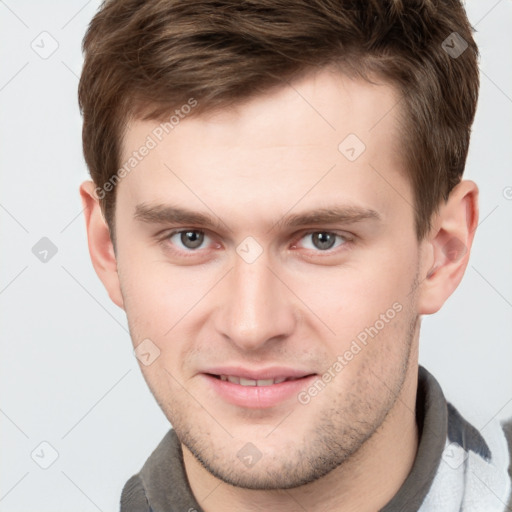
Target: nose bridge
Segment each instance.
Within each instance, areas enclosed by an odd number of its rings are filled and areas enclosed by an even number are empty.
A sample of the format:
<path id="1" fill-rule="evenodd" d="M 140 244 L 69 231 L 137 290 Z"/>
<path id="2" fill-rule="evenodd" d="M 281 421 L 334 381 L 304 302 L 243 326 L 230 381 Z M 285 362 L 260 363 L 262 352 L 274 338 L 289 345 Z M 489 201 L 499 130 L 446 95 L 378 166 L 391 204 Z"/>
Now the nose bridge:
<path id="1" fill-rule="evenodd" d="M 234 344 L 245 350 L 256 350 L 272 339 L 281 338 L 290 334 L 294 326 L 294 318 L 292 305 L 289 296 L 285 293 L 284 286 L 269 268 L 271 264 L 267 255 L 263 253 L 253 261 L 247 260 L 242 256 L 236 256 L 233 270 L 227 282 L 222 298 L 219 331 Z"/>

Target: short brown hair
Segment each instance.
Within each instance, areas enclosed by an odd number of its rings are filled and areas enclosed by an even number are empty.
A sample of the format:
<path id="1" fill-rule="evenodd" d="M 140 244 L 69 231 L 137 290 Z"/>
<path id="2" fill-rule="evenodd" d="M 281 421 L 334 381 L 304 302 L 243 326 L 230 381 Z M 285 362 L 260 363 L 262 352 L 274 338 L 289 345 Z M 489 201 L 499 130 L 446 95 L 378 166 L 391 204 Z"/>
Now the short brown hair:
<path id="1" fill-rule="evenodd" d="M 124 131 L 129 118 L 159 120 L 192 98 L 197 103 L 193 115 L 234 104 L 281 85 L 310 70 L 331 64 L 341 65 L 345 72 L 366 78 L 377 77 L 396 87 L 401 96 L 403 155 L 414 191 L 416 230 L 419 240 L 428 232 L 432 215 L 462 177 L 479 91 L 478 50 L 472 36 L 472 29 L 460 0 L 132 0 L 106 0 L 91 22 L 83 42 L 85 60 L 79 87 L 79 102 L 83 118 L 83 150 L 93 181 L 99 186 L 112 181 L 118 171 Z M 112 235 L 114 224 L 115 186 L 104 190 L 101 204 Z"/>

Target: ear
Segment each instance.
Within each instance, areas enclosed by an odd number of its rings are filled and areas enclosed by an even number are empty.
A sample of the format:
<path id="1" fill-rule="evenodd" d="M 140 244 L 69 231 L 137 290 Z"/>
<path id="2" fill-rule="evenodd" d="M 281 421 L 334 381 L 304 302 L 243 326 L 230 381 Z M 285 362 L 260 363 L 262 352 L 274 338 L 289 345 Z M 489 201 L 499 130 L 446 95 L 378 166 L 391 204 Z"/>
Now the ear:
<path id="1" fill-rule="evenodd" d="M 104 218 L 99 201 L 95 193 L 95 184 L 91 181 L 85 181 L 80 187 L 80 194 L 84 211 L 88 241 L 89 252 L 94 269 L 105 287 L 112 301 L 118 306 L 123 308 L 123 302 L 119 278 L 115 253 L 108 226 Z"/>
<path id="2" fill-rule="evenodd" d="M 463 276 L 469 260 L 471 246 L 478 223 L 478 188 L 474 182 L 465 179 L 453 188 L 447 201 L 440 208 L 431 231 L 426 239 L 422 243 L 427 245 L 426 251 L 430 256 L 426 259 L 422 274 L 423 280 L 420 285 L 419 305 L 418 314 L 431 314 L 437 312 L 459 284 Z"/>

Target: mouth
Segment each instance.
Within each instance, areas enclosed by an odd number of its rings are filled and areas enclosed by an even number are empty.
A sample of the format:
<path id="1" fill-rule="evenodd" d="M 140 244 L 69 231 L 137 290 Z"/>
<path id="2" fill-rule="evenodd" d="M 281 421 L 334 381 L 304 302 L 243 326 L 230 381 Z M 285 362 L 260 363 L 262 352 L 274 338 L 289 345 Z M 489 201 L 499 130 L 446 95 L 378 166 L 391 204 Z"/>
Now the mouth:
<path id="1" fill-rule="evenodd" d="M 284 403 L 289 403 L 294 400 L 298 403 L 298 396 L 301 391 L 311 385 L 318 376 L 317 374 L 290 370 L 281 370 L 277 369 L 266 371 L 253 372 L 245 370 L 237 370 L 229 371 L 223 369 L 201 374 L 210 389 L 214 393 L 214 397 L 218 398 L 225 402 L 238 407 L 253 409 L 264 409 L 274 407 Z"/>
<path id="2" fill-rule="evenodd" d="M 220 380 L 225 382 L 229 382 L 243 386 L 269 386 L 282 383 L 282 382 L 298 380 L 305 377 L 281 377 L 262 379 L 253 379 L 231 375 L 223 375 L 207 374 L 212 377 Z"/>

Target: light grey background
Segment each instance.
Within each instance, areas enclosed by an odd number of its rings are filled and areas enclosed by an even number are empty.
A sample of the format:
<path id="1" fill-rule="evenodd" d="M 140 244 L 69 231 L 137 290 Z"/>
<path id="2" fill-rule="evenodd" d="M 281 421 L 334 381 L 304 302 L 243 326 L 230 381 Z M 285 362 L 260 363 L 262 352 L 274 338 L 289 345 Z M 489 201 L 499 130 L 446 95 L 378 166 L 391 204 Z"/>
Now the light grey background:
<path id="1" fill-rule="evenodd" d="M 75 95 L 82 63 L 80 43 L 99 1 L 0 1 L 0 166 L 1 170 L 0 217 L 3 255 L 0 267 L 1 349 L 0 368 L 1 402 L 0 511 L 117 511 L 121 487 L 136 472 L 167 430 L 169 425 L 148 391 L 133 354 L 123 312 L 111 303 L 90 263 L 78 190 L 79 183 L 88 177 L 81 151 L 81 121 Z M 512 417 L 512 68 L 510 64 L 512 1 L 468 1 L 468 14 L 477 31 L 476 38 L 481 50 L 481 94 L 466 174 L 478 182 L 481 192 L 481 220 L 467 273 L 461 286 L 438 314 L 424 319 L 420 360 L 441 382 L 446 395 L 475 426 L 482 429 L 493 418 Z M 44 264 L 31 251 L 42 237 L 48 237 L 59 251 Z M 47 470 L 39 466 L 52 463 L 53 450 L 42 441 L 50 444 L 59 456 Z"/>

